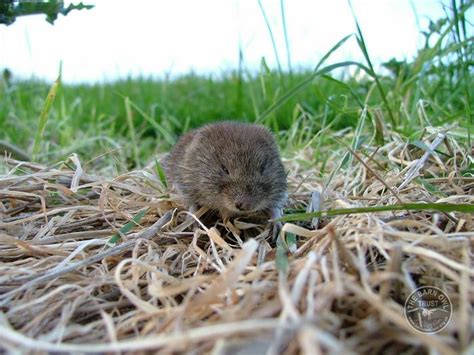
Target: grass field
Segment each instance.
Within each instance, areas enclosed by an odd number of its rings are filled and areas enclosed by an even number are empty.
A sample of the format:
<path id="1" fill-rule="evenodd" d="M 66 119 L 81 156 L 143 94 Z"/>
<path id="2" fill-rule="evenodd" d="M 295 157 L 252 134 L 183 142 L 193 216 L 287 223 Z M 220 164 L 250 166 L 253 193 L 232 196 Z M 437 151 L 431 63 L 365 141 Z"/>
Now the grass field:
<path id="1" fill-rule="evenodd" d="M 453 11 L 426 30 L 427 43 L 411 62 L 387 62 L 383 70 L 374 70 L 361 30 L 354 35 L 366 60 L 362 63 L 330 63 L 330 54 L 354 38 L 341 40 L 315 68 L 290 73 L 269 70 L 263 61 L 258 75 L 243 70 L 206 77 L 190 74 L 173 80 L 140 78 L 99 85 L 68 85 L 4 77 L 0 85 L 0 148 L 7 153 L 0 163 L 0 349 L 54 352 L 116 352 L 156 350 L 171 352 L 260 353 L 269 349 L 271 353 L 417 353 L 468 354 L 474 352 L 474 261 L 474 158 L 473 43 L 464 14 L 471 2 L 459 7 L 453 0 Z M 172 208 L 183 209 L 173 198 L 155 163 L 190 128 L 222 118 L 260 122 L 275 131 L 288 175 L 289 195 L 279 239 L 272 241 L 268 224 L 237 220 L 225 222 L 199 211 L 194 216 L 206 223 L 190 228 L 183 212 L 171 214 Z M 417 286 L 436 286 L 449 294 L 454 312 L 448 326 L 435 336 L 414 331 L 404 317 L 404 301 Z"/>
<path id="2" fill-rule="evenodd" d="M 35 135 L 39 130 L 43 133 L 38 137 L 35 160 L 43 162 L 60 161 L 75 151 L 86 160 L 103 155 L 96 163 L 100 166 L 114 164 L 118 172 L 140 166 L 158 152 L 167 151 L 179 135 L 192 127 L 223 118 L 263 122 L 280 135 L 282 146 L 290 145 L 290 150 L 306 144 L 329 144 L 327 135 L 320 132 L 354 129 L 359 124 L 365 125 L 360 134 L 381 141 L 380 125 L 387 125 L 411 142 L 421 139 L 426 126 L 439 126 L 453 124 L 459 127 L 461 143 L 469 144 L 473 122 L 472 103 L 472 43 L 464 29 L 469 25 L 461 18 L 445 19 L 433 24 L 426 47 L 420 50 L 418 56 L 411 63 L 391 61 L 377 74 L 373 69 L 360 33 L 358 37 L 362 51 L 368 60 L 364 63 L 332 63 L 339 71 L 337 76 L 331 76 L 332 70 L 326 70 L 330 58 L 313 70 L 290 73 L 269 70 L 263 61 L 259 74 L 250 74 L 244 69 L 205 77 L 191 74 L 175 79 L 131 79 L 107 84 L 79 85 L 60 84 L 46 120 L 39 119 L 51 84 L 32 80 L 2 80 L 0 87 L 0 140 L 14 145 L 31 158 L 33 154 Z M 366 108 L 365 122 L 361 122 L 361 111 Z M 345 44 L 341 43 L 335 46 L 334 51 Z M 304 130 L 294 133 L 304 125 Z"/>

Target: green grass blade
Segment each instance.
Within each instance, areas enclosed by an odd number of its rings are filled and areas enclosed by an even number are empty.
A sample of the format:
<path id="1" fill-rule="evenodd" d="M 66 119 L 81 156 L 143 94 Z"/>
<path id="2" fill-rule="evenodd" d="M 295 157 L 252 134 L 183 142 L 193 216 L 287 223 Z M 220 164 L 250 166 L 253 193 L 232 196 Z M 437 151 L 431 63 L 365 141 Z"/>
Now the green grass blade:
<path id="1" fill-rule="evenodd" d="M 433 185 L 430 183 L 425 179 L 419 178 L 417 178 L 413 180 L 423 186 L 426 190 L 435 195 L 441 197 L 446 197 L 446 194 L 438 189 L 435 185 Z"/>
<path id="2" fill-rule="evenodd" d="M 278 270 L 285 273 L 288 271 L 289 264 L 288 255 L 288 248 L 286 244 L 282 239 L 281 236 L 278 236 L 277 240 L 276 257 L 276 261 L 275 259 L 276 265 Z"/>
<path id="3" fill-rule="evenodd" d="M 270 36 L 273 49 L 275 57 L 277 64 L 280 80 L 282 80 L 283 74 L 281 65 L 276 44 L 276 43 L 270 23 L 268 19 L 264 8 L 261 2 L 261 0 L 258 0 L 258 3 L 268 30 Z"/>
<path id="4" fill-rule="evenodd" d="M 335 69 L 348 66 L 355 65 L 367 72 L 370 70 L 363 65 L 357 62 L 351 61 L 346 61 L 344 62 L 336 63 L 325 67 L 317 71 L 293 87 L 283 95 L 273 104 L 260 114 L 256 121 L 256 122 L 260 123 L 269 115 L 305 88 L 312 83 L 315 78 L 323 75 L 330 72 Z"/>
<path id="5" fill-rule="evenodd" d="M 284 222 L 306 220 L 317 217 L 321 217 L 352 214 L 381 212 L 410 210 L 419 211 L 453 212 L 474 213 L 474 204 L 460 204 L 438 203 L 408 203 L 404 204 L 400 204 L 384 206 L 363 207 L 359 207 L 343 209 L 338 209 L 305 213 L 300 213 L 284 216 L 276 220 Z"/>
<path id="6" fill-rule="evenodd" d="M 364 104 L 356 93 L 353 88 L 352 88 L 347 84 L 343 82 L 328 75 L 322 75 L 321 77 L 326 80 L 333 82 L 348 91 L 351 95 L 356 101 L 360 108 L 362 109 L 364 108 Z"/>
<path id="7" fill-rule="evenodd" d="M 279 98 L 263 112 L 257 115 L 256 123 L 262 123 L 266 117 L 267 117 L 293 97 L 299 92 L 311 84 L 316 77 L 326 74 L 335 69 L 346 66 L 353 65 L 359 66 L 362 69 L 368 74 L 370 73 L 370 69 L 357 62 L 349 61 L 330 65 L 318 71 L 319 68 L 330 56 L 333 53 L 345 43 L 352 35 L 348 35 L 343 38 L 327 52 L 319 62 L 315 68 L 314 73 L 307 78 L 296 85 Z M 279 67 L 280 77 L 281 75 L 281 67 Z M 261 7 L 263 13 L 265 14 Z M 261 5 L 260 0 L 259 3 Z"/>
<path id="8" fill-rule="evenodd" d="M 167 143 L 171 144 L 172 146 L 175 142 L 175 140 L 170 132 L 168 132 L 165 128 L 144 112 L 141 108 L 136 105 L 133 101 L 129 100 L 129 103 L 133 109 L 137 111 L 148 123 L 160 133 Z"/>
<path id="9" fill-rule="evenodd" d="M 38 126 L 35 137 L 34 142 L 32 153 L 32 160 L 35 161 L 40 149 L 42 140 L 48 119 L 51 108 L 55 100 L 56 95 L 61 83 L 61 77 L 62 65 L 60 65 L 59 73 L 58 77 L 54 82 L 51 87 L 46 98 L 44 105 L 39 117 L 39 121 Z"/>
<path id="10" fill-rule="evenodd" d="M 384 104 L 390 117 L 390 121 L 395 129 L 397 127 L 397 123 L 387 99 L 387 96 L 373 67 L 361 29 L 354 11 L 350 0 L 349 1 L 349 5 L 355 22 L 358 35 L 357 40 L 359 46 L 366 60 L 368 66 L 370 70 L 371 75 L 374 79 L 377 87 L 381 95 Z"/>
<path id="11" fill-rule="evenodd" d="M 136 104 L 128 98 L 130 107 L 132 108 L 140 114 L 157 132 L 161 134 L 161 135 L 168 144 L 172 145 L 176 142 L 171 133 L 155 120 L 147 114 Z M 126 100 L 127 96 L 124 95 L 116 91 L 115 94 Z M 187 131 L 188 118 L 187 118 L 184 125 L 183 132 Z M 171 120 L 171 115 L 167 118 Z"/>
<path id="12" fill-rule="evenodd" d="M 136 226 L 145 215 L 148 211 L 148 209 L 142 211 L 136 215 L 128 222 L 121 228 L 118 230 L 123 234 L 125 234 L 129 232 L 132 228 Z M 108 244 L 112 246 L 116 244 L 120 241 L 121 238 L 120 234 L 115 234 L 109 239 Z"/>
<path id="13" fill-rule="evenodd" d="M 316 66 L 314 70 L 316 72 L 323 63 L 338 49 L 353 35 L 351 34 L 344 37 L 333 46 L 321 59 Z"/>
<path id="14" fill-rule="evenodd" d="M 129 133 L 132 144 L 132 148 L 134 160 L 135 162 L 135 166 L 138 167 L 140 166 L 139 154 L 138 145 L 136 137 L 135 129 L 133 121 L 133 116 L 130 103 L 130 99 L 126 96 L 124 101 L 126 113 L 126 118 L 129 130 Z"/>
<path id="15" fill-rule="evenodd" d="M 297 239 L 295 234 L 291 233 L 286 233 L 286 240 L 288 247 L 288 248 L 291 252 L 293 250 L 294 252 L 297 248 Z"/>
<path id="16" fill-rule="evenodd" d="M 288 38 L 288 34 L 286 22 L 285 9 L 284 4 L 284 0 L 280 0 L 280 7 L 282 19 L 283 28 L 285 43 L 287 58 L 287 62 L 289 73 L 290 78 L 291 80 L 292 72 L 291 55 L 289 42 Z"/>
<path id="17" fill-rule="evenodd" d="M 474 119 L 470 104 L 471 104 L 471 95 L 470 91 L 472 90 L 471 83 L 471 75 L 469 72 L 469 62 L 472 63 L 467 53 L 471 53 L 473 52 L 468 50 L 469 44 L 461 45 L 457 50 L 459 63 L 458 70 L 463 86 L 466 99 L 465 102 L 465 107 L 467 119 L 468 139 L 468 145 L 471 146 L 471 134 L 470 127 L 473 123 Z M 458 44 L 464 43 L 463 38 L 466 39 L 466 29 L 465 22 L 466 24 L 465 12 L 468 7 L 463 9 L 463 3 L 461 0 L 461 11 L 459 11 L 455 0 L 451 1 L 452 6 L 454 26 L 456 35 L 454 37 Z"/>
<path id="18" fill-rule="evenodd" d="M 155 157 L 155 163 L 156 171 L 161 183 L 167 188 L 168 186 L 166 176 L 163 168 L 157 159 Z"/>

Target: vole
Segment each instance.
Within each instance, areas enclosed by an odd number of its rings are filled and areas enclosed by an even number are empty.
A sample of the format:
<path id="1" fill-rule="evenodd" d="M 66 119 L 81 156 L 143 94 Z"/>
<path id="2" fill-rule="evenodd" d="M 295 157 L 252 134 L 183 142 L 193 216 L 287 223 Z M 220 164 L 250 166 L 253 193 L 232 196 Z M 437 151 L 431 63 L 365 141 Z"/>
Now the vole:
<path id="1" fill-rule="evenodd" d="M 287 195 L 287 179 L 276 142 L 271 132 L 265 126 L 229 121 L 225 121 L 206 125 L 190 132 L 181 137 L 164 161 L 164 169 L 168 180 L 189 208 L 196 208 L 202 206 L 218 211 L 223 219 L 261 213 L 273 218 L 281 216 L 281 210 Z"/>

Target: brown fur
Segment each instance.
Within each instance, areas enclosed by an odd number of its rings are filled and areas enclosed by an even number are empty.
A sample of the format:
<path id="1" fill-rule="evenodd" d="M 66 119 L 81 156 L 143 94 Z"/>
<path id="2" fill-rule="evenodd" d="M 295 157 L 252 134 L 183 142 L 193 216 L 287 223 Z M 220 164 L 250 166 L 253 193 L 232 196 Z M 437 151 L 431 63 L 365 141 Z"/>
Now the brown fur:
<path id="1" fill-rule="evenodd" d="M 201 127 L 182 136 L 164 162 L 165 171 L 168 179 L 188 206 L 204 206 L 219 211 L 222 217 L 251 214 L 262 211 L 272 214 L 276 210 L 281 208 L 285 200 L 287 187 L 286 176 L 274 138 L 268 129 L 260 125 L 231 122 L 220 122 Z"/>

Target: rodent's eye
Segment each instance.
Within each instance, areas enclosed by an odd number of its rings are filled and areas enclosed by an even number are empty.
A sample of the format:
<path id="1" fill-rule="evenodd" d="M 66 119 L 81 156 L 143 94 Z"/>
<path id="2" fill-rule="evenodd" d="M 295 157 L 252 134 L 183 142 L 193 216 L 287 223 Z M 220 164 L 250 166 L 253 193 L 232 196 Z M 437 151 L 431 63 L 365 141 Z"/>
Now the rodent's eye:
<path id="1" fill-rule="evenodd" d="M 260 174 L 263 174 L 265 172 L 266 168 L 266 164 L 262 164 L 260 168 Z"/>
<path id="2" fill-rule="evenodd" d="M 229 170 L 227 168 L 224 164 L 221 164 L 221 168 L 224 173 L 229 174 Z"/>

